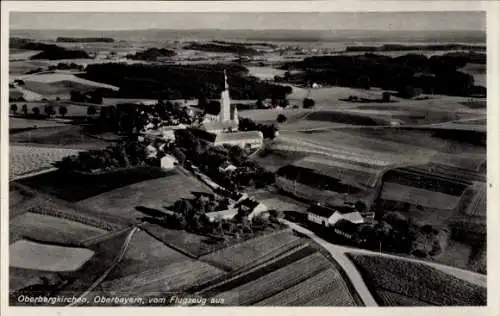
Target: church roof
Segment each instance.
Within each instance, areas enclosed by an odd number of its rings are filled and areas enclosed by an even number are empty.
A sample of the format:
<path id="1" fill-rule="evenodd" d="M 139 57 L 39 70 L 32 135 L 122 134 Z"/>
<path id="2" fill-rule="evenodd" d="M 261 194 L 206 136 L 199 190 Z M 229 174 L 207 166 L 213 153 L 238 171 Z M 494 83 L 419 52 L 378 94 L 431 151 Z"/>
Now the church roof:
<path id="1" fill-rule="evenodd" d="M 263 139 L 263 134 L 259 131 L 246 131 L 242 132 L 238 132 L 224 133 L 218 134 L 215 140 L 217 142 L 237 141 L 238 140 L 259 139 Z"/>
<path id="2" fill-rule="evenodd" d="M 208 131 L 215 130 L 226 129 L 230 128 L 234 128 L 238 127 L 238 123 L 234 121 L 227 121 L 223 122 L 217 121 L 207 121 L 201 124 L 203 129 Z"/>

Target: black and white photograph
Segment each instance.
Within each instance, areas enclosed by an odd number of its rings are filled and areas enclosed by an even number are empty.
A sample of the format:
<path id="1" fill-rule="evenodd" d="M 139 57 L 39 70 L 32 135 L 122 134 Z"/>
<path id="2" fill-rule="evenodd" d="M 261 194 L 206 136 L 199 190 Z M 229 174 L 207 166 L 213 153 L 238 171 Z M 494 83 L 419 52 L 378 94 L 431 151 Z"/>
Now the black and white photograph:
<path id="1" fill-rule="evenodd" d="M 480 1 L 469 10 L 426 11 L 424 0 L 421 11 L 356 11 L 300 12 L 236 11 L 232 12 L 148 11 L 70 11 L 10 11 L 8 15 L 8 53 L 8 83 L 8 109 L 2 98 L 3 127 L 8 131 L 8 153 L 1 151 L 7 161 L 8 210 L 2 209 L 8 255 L 2 261 L 8 268 L 8 305 L 55 307 L 177 307 L 181 306 L 338 307 L 402 307 L 487 306 L 487 273 L 496 267 L 487 264 L 487 168 L 487 90 L 490 71 L 487 35 L 487 11 Z"/>

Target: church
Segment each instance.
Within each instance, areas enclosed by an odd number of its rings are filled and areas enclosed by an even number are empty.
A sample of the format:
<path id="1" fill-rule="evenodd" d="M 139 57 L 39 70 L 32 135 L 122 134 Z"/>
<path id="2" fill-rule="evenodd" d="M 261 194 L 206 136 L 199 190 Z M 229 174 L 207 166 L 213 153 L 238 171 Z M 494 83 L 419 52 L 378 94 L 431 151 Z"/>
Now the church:
<path id="1" fill-rule="evenodd" d="M 231 104 L 231 101 L 229 93 L 229 87 L 227 79 L 226 71 L 224 69 L 224 89 L 221 93 L 220 102 L 220 110 L 219 114 L 215 115 L 209 114 L 205 114 L 204 119 L 201 124 L 201 129 L 213 133 L 233 132 L 238 131 L 238 124 L 239 126 L 237 107 Z"/>
<path id="2" fill-rule="evenodd" d="M 256 149 L 261 147 L 263 143 L 263 134 L 259 131 L 238 131 L 239 123 L 237 107 L 231 104 L 231 101 L 229 93 L 229 87 L 226 73 L 224 70 L 224 88 L 221 93 L 220 102 L 220 111 L 217 115 L 205 114 L 204 118 L 200 125 L 195 132 L 201 139 L 215 146 L 227 144 L 230 145 L 236 145 L 244 148 L 248 148 Z"/>

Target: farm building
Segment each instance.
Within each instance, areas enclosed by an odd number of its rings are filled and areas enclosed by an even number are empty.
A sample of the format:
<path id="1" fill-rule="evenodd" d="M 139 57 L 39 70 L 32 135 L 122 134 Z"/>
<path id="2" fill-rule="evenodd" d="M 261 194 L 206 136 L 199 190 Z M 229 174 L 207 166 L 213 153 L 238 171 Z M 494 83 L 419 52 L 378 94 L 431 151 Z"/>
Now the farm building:
<path id="1" fill-rule="evenodd" d="M 248 219 L 252 219 L 252 218 L 261 214 L 267 211 L 269 211 L 268 210 L 267 206 L 252 198 L 247 198 L 237 202 L 234 207 L 240 210 L 242 214 L 247 214 Z"/>
<path id="2" fill-rule="evenodd" d="M 211 212 L 209 212 L 204 214 L 208 217 L 209 221 L 213 222 L 218 220 L 227 219 L 231 219 L 235 217 L 237 213 L 237 209 L 235 208 L 232 208 L 221 211 Z"/>
<path id="3" fill-rule="evenodd" d="M 166 155 L 160 159 L 160 164 L 161 168 L 169 170 L 175 168 L 175 167 L 178 163 L 177 159 L 175 157 L 168 155 Z"/>
<path id="4" fill-rule="evenodd" d="M 232 164 L 228 161 L 226 161 L 218 167 L 219 171 L 219 172 L 224 173 L 233 171 L 237 169 L 237 167 Z"/>
<path id="5" fill-rule="evenodd" d="M 334 227 L 339 221 L 344 220 L 356 225 L 364 223 L 364 219 L 359 212 L 354 209 L 355 208 L 349 206 L 333 208 L 327 207 L 317 204 L 310 206 L 307 212 L 307 219 L 311 222 L 327 227 Z"/>
<path id="6" fill-rule="evenodd" d="M 340 219 L 333 227 L 333 232 L 338 235 L 342 237 L 347 239 L 352 240 L 356 237 L 356 234 L 358 230 L 358 224 L 356 224 L 344 219 Z"/>

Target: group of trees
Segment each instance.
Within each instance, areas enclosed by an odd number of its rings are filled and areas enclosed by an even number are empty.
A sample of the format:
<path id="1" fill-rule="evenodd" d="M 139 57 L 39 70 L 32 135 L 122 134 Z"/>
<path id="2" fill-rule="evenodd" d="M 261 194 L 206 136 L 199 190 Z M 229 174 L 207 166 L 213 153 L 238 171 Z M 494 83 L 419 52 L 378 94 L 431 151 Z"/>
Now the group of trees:
<path id="1" fill-rule="evenodd" d="M 83 71 L 85 67 L 82 65 L 81 65 L 74 63 L 59 63 L 56 65 L 49 65 L 48 68 L 49 71 L 60 70 L 76 70 Z"/>
<path id="2" fill-rule="evenodd" d="M 107 63 L 103 64 L 94 64 L 86 66 L 86 73 L 78 76 L 87 79 L 114 85 L 121 88 L 117 93 L 118 97 L 160 99 L 194 99 L 198 98 L 219 99 L 224 86 L 223 70 L 226 70 L 230 87 L 230 94 L 232 99 L 259 99 L 274 98 L 283 99 L 291 92 L 289 87 L 268 83 L 248 75 L 248 69 L 238 64 L 202 64 L 192 65 L 140 64 Z"/>
<path id="3" fill-rule="evenodd" d="M 302 84 L 313 82 L 325 85 L 330 85 L 363 88 L 378 87 L 383 89 L 400 91 L 402 97 L 413 97 L 415 89 L 421 89 L 421 92 L 451 95 L 468 96 L 483 91 L 480 87 L 474 86 L 474 77 L 459 70 L 472 60 L 468 55 L 447 54 L 440 56 L 427 57 L 419 54 L 409 54 L 397 57 L 392 57 L 368 53 L 363 55 L 351 56 L 320 56 L 308 57 L 301 61 L 285 63 L 283 68 L 287 70 L 298 69 L 303 71 L 292 73 L 287 72 L 287 81 Z"/>
<path id="4" fill-rule="evenodd" d="M 190 125 L 194 123 L 197 118 L 187 106 L 183 106 L 177 103 L 173 103 L 169 101 L 160 100 L 153 106 L 148 106 L 143 104 L 125 103 L 114 106 L 104 106 L 100 107 L 100 114 L 98 118 L 94 119 L 91 129 L 97 132 L 113 132 L 127 136 L 136 136 L 145 130 L 146 126 L 150 125 L 154 128 L 159 128 L 162 124 L 167 126 L 181 124 Z"/>
<path id="5" fill-rule="evenodd" d="M 176 133 L 176 149 L 172 154 L 178 158 L 180 162 L 189 160 L 193 164 L 200 166 L 200 170 L 216 182 L 229 190 L 236 191 L 244 187 L 253 186 L 260 187 L 274 183 L 274 175 L 270 172 L 265 171 L 264 169 L 252 161 L 248 159 L 248 152 L 238 146 L 233 146 L 227 145 L 214 147 L 208 146 L 204 146 L 197 137 L 188 130 L 183 130 Z M 220 167 L 225 163 L 229 163 L 235 166 L 237 170 L 221 172 Z"/>
<path id="6" fill-rule="evenodd" d="M 260 52 L 254 48 L 246 46 L 245 44 L 239 43 L 232 43 L 217 41 L 219 42 L 203 43 L 198 43 L 194 42 L 184 46 L 184 49 L 210 52 L 225 53 L 232 53 L 240 55 L 246 55 L 248 56 L 260 54 Z"/>
<path id="7" fill-rule="evenodd" d="M 390 212 L 384 212 L 383 215 L 378 215 L 376 220 L 359 226 L 357 233 L 356 239 L 361 247 L 377 250 L 383 250 L 411 254 L 420 257 L 433 257 L 443 252 L 447 245 L 447 241 L 449 237 L 449 233 L 447 227 L 434 227 L 428 224 L 422 225 L 416 225 L 410 216 L 399 212 L 392 211 Z"/>
<path id="8" fill-rule="evenodd" d="M 43 107 L 43 112 L 47 117 L 51 117 L 55 115 L 56 111 L 52 105 L 48 104 Z M 59 106 L 58 108 L 58 112 L 63 118 L 68 112 L 68 108 L 65 106 Z M 10 111 L 16 116 L 19 110 L 18 105 L 14 103 L 13 102 L 10 106 Z M 29 114 L 28 104 L 23 104 L 21 108 L 21 111 L 24 116 L 28 116 Z M 31 111 L 32 111 L 32 113 L 35 117 L 39 117 L 41 113 L 41 111 L 39 107 L 33 107 Z"/>
<path id="9" fill-rule="evenodd" d="M 75 50 L 69 49 L 53 44 L 49 44 L 37 42 L 33 41 L 29 39 L 17 38 L 10 38 L 9 45 L 10 48 L 15 48 L 29 50 L 42 51 L 29 59 L 47 59 L 51 60 L 68 59 L 86 59 L 91 57 L 83 50 Z"/>
<path id="10" fill-rule="evenodd" d="M 98 172 L 106 170 L 112 170 L 118 168 L 123 168 L 146 165 L 152 161 L 147 159 L 146 149 L 148 142 L 133 141 L 126 141 L 108 147 L 102 150 L 95 150 L 83 151 L 75 155 L 66 157 L 53 164 L 58 168 L 65 171 L 94 172 Z"/>
<path id="11" fill-rule="evenodd" d="M 217 194 L 199 193 L 192 199 L 183 199 L 176 201 L 169 209 L 174 213 L 165 215 L 160 219 L 160 223 L 167 227 L 177 229 L 185 230 L 194 233 L 213 236 L 224 240 L 228 237 L 239 238 L 252 236 L 255 233 L 270 226 L 271 222 L 266 218 L 258 216 L 250 220 L 239 210 L 235 217 L 231 219 L 217 219 L 210 221 L 206 214 L 207 213 L 225 210 L 233 202 L 228 198 Z"/>
<path id="12" fill-rule="evenodd" d="M 129 54 L 125 57 L 128 59 L 136 60 L 151 61 L 156 61 L 161 58 L 168 57 L 172 57 L 176 55 L 176 52 L 172 50 L 161 48 L 162 49 L 154 48 L 150 48 L 143 51 L 137 52 L 134 54 Z"/>

